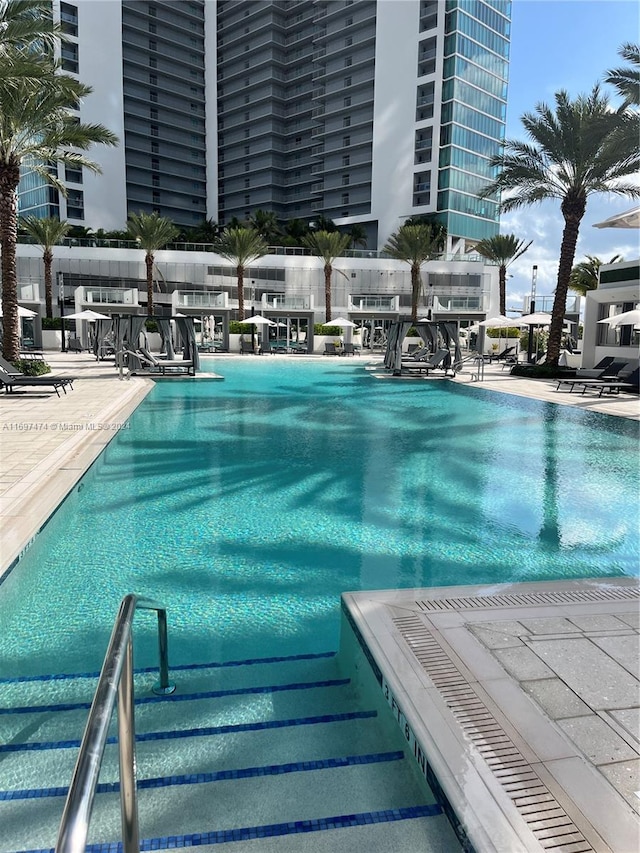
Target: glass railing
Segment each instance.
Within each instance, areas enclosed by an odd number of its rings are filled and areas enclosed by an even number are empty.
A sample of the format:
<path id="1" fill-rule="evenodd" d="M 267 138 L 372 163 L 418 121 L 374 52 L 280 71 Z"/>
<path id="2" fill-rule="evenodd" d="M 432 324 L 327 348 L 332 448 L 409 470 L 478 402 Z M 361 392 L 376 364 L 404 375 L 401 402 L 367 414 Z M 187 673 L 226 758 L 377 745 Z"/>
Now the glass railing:
<path id="1" fill-rule="evenodd" d="M 137 291 L 133 290 L 127 290 L 120 288 L 86 288 L 84 296 L 85 303 L 115 304 L 125 304 L 130 305 L 137 304 Z"/>
<path id="2" fill-rule="evenodd" d="M 349 295 L 349 310 L 356 311 L 365 311 L 386 312 L 399 310 L 399 297 L 395 296 L 375 296 Z"/>
<path id="3" fill-rule="evenodd" d="M 204 308 L 227 307 L 227 292 L 210 292 L 188 291 L 177 291 L 177 305 L 185 307 L 202 307 Z"/>
<path id="4" fill-rule="evenodd" d="M 276 309 L 299 310 L 307 310 L 311 308 L 311 296 L 293 296 L 281 294 L 264 294 L 262 298 L 261 307 L 270 310 Z"/>

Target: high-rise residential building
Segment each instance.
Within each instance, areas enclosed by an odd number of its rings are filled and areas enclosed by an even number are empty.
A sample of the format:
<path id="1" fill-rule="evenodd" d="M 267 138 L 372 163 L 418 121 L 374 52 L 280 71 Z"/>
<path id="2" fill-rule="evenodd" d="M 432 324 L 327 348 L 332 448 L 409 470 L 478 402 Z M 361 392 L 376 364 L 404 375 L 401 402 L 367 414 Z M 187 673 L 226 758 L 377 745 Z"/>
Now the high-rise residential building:
<path id="1" fill-rule="evenodd" d="M 44 199 L 72 223 L 107 229 L 124 227 L 128 212 L 156 210 L 183 226 L 194 226 L 206 218 L 225 224 L 260 210 L 273 211 L 282 222 L 295 218 L 307 223 L 324 217 L 347 229 L 357 222 L 366 229 L 370 249 L 381 246 L 406 218 L 434 214 L 448 228 L 451 249 L 498 233 L 497 200 L 479 197 L 492 175 L 490 158 L 499 151 L 505 128 L 511 0 L 116 0 L 53 1 L 68 39 L 62 46 L 63 67 L 95 90 L 80 108 L 81 120 L 103 122 L 120 136 L 119 148 L 91 150 L 104 175 L 60 174 L 69 187 L 68 199 Z"/>

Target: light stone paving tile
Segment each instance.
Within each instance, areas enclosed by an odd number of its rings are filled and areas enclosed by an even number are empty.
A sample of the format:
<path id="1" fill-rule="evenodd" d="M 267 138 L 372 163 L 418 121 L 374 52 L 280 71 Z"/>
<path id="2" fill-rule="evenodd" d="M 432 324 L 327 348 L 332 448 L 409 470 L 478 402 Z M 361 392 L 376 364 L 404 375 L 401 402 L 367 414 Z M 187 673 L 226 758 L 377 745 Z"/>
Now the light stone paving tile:
<path id="1" fill-rule="evenodd" d="M 571 621 L 581 630 L 585 632 L 596 631 L 611 631 L 624 630 L 628 627 L 614 616 L 607 614 L 600 615 L 572 616 Z"/>
<path id="2" fill-rule="evenodd" d="M 560 635 L 570 633 L 579 633 L 575 625 L 571 623 L 568 619 L 560 617 L 546 617 L 548 618 L 525 619 L 521 620 L 524 627 L 534 635 L 549 634 Z"/>
<path id="3" fill-rule="evenodd" d="M 505 669 L 515 678 L 519 681 L 523 681 L 535 679 L 549 678 L 553 676 L 554 672 L 535 654 L 527 647 L 522 648 L 500 649 L 493 650 L 493 653 Z"/>
<path id="4" fill-rule="evenodd" d="M 640 671 L 640 637 L 636 634 L 625 636 L 595 637 L 590 638 L 594 643 L 633 675 L 637 675 Z"/>
<path id="5" fill-rule="evenodd" d="M 571 690 L 558 677 L 549 679 L 535 680 L 522 682 L 521 686 L 540 706 L 551 719 L 556 720 L 564 718 L 582 716 L 592 714 L 592 710 Z"/>
<path id="6" fill-rule="evenodd" d="M 590 715 L 566 719 L 558 721 L 558 724 L 590 761 L 597 765 L 613 763 L 638 758 L 638 753 L 616 734 L 606 722 L 596 715 Z"/>
<path id="7" fill-rule="evenodd" d="M 631 627 L 636 629 L 640 629 L 640 611 L 633 612 L 621 614 L 617 614 L 617 618 L 629 625 Z"/>
<path id="8" fill-rule="evenodd" d="M 470 630 L 476 637 L 486 648 L 491 649 L 505 648 L 523 646 L 523 641 L 516 635 L 488 629 L 482 626 L 468 626 Z"/>
<path id="9" fill-rule="evenodd" d="M 636 742 L 640 743 L 640 708 L 632 708 L 628 709 L 610 711 L 610 716 L 614 718 L 618 724 L 622 726 L 634 738 Z"/>
<path id="10" fill-rule="evenodd" d="M 505 619 L 504 621 L 495 621 L 477 622 L 469 625 L 470 630 L 474 631 L 479 628 L 486 630 L 516 637 L 527 636 L 530 632 L 518 621 Z"/>
<path id="11" fill-rule="evenodd" d="M 613 709 L 621 709 L 635 706 L 638 701 L 638 680 L 589 640 L 577 638 L 535 642 L 536 653 L 548 666 L 557 675 L 588 704 L 596 710 Z"/>
<path id="12" fill-rule="evenodd" d="M 640 799 L 638 793 L 640 790 L 640 759 L 635 759 L 622 762 L 618 764 L 603 765 L 599 769 L 614 787 L 620 793 L 636 812 L 640 813 Z M 635 849 L 640 849 L 640 836 L 638 839 L 638 845 Z"/>

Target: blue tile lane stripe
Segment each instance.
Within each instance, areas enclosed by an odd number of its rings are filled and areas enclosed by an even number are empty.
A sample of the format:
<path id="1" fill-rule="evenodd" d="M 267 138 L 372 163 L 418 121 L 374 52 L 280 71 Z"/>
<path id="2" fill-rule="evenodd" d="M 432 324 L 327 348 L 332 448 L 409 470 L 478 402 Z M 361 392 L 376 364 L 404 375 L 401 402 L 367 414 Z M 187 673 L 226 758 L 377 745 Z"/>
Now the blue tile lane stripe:
<path id="1" fill-rule="evenodd" d="M 138 780 L 137 785 L 138 790 L 242 779 L 281 775 L 289 773 L 341 768 L 349 766 L 368 765 L 403 760 L 405 756 L 402 751 L 359 755 L 274 765 L 224 770 L 215 772 L 158 777 Z M 69 788 L 65 787 L 0 791 L 0 801 L 35 799 L 66 796 Z M 118 793 L 120 789 L 119 782 L 97 784 L 96 793 Z"/>
<path id="2" fill-rule="evenodd" d="M 277 656 L 265 658 L 254 658 L 222 662 L 212 662 L 176 665 L 171 665 L 171 671 L 183 671 L 235 667 L 319 659 L 335 657 L 336 651 L 330 651 L 321 653 L 284 656 Z M 0 684 L 22 683 L 46 681 L 98 678 L 100 672 L 49 674 L 26 676 L 4 677 L 0 678 Z M 153 672 L 157 672 L 158 666 L 134 669 L 136 674 L 141 674 Z"/>
<path id="3" fill-rule="evenodd" d="M 309 820 L 232 829 L 145 839 L 140 844 L 141 852 L 203 846 L 204 845 L 282 836 L 391 822 L 437 816 L 442 813 L 441 807 L 435 804 L 327 817 Z M 86 846 L 85 853 L 122 853 L 122 842 L 90 844 Z M 55 853 L 50 847 L 36 850 L 22 851 L 20 853 Z"/>
<path id="4" fill-rule="evenodd" d="M 259 686 L 202 692 L 187 694 L 174 694 L 166 696 L 154 696 L 142 697 L 134 700 L 135 705 L 157 704 L 163 702 L 176 702 L 244 695 L 251 694 L 262 694 L 321 688 L 339 687 L 348 685 L 351 680 L 347 678 L 312 682 L 298 682 L 280 685 Z M 21 714 L 49 712 L 54 712 L 89 709 L 92 702 L 78 702 L 76 703 L 68 703 L 0 708 L 0 715 Z"/>
<path id="5" fill-rule="evenodd" d="M 363 711 L 310 717 L 241 724 L 235 724 L 179 730 L 154 732 L 137 734 L 135 739 L 137 743 L 144 742 L 206 736 L 282 728 L 295 726 L 323 724 L 372 718 L 377 716 L 377 711 Z M 80 747 L 80 739 L 62 741 L 4 744 L 0 745 L 0 753 L 76 748 Z M 117 743 L 117 737 L 108 737 L 106 743 L 113 744 Z"/>

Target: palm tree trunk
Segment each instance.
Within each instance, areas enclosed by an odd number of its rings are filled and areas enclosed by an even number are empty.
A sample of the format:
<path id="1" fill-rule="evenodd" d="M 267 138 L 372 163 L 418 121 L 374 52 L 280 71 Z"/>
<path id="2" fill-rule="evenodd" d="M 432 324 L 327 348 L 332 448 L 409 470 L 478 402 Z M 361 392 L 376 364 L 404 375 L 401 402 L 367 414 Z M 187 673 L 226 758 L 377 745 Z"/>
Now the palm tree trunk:
<path id="1" fill-rule="evenodd" d="M 244 265 L 239 265 L 236 270 L 237 272 L 238 298 L 238 319 L 243 321 L 245 312 L 244 303 Z"/>
<path id="2" fill-rule="evenodd" d="M 547 355 L 547 364 L 557 368 L 559 358 L 569 281 L 574 262 L 576 248 L 580 224 L 586 208 L 586 199 L 568 197 L 563 200 L 562 211 L 565 221 L 562 239 L 557 281 L 548 342 Z"/>
<path id="3" fill-rule="evenodd" d="M 45 249 L 43 254 L 44 270 L 45 295 L 46 311 L 46 315 L 49 319 L 53 317 L 53 309 L 52 305 L 53 301 L 52 296 L 52 268 L 53 254 L 50 249 Z"/>
<path id="4" fill-rule="evenodd" d="M 503 263 L 499 268 L 499 314 L 506 317 L 506 267 Z"/>
<path id="5" fill-rule="evenodd" d="M 331 301 L 331 284 L 332 268 L 331 264 L 325 264 L 324 270 L 325 284 L 325 321 L 328 323 L 331 319 L 332 308 Z"/>
<path id="6" fill-rule="evenodd" d="M 411 269 L 412 297 L 411 308 L 411 319 L 413 323 L 417 322 L 418 305 L 420 290 L 420 267 L 412 264 Z"/>
<path id="7" fill-rule="evenodd" d="M 147 314 L 150 318 L 153 314 L 153 270 L 154 256 L 151 254 L 146 254 L 145 258 L 147 286 Z"/>
<path id="8" fill-rule="evenodd" d="M 16 253 L 17 231 L 17 198 L 16 191 L 19 181 L 19 166 L 11 163 L 0 168 L 0 240 L 1 256 L 3 325 L 3 355 L 6 360 L 13 362 L 19 359 L 19 326 L 17 288 Z"/>

